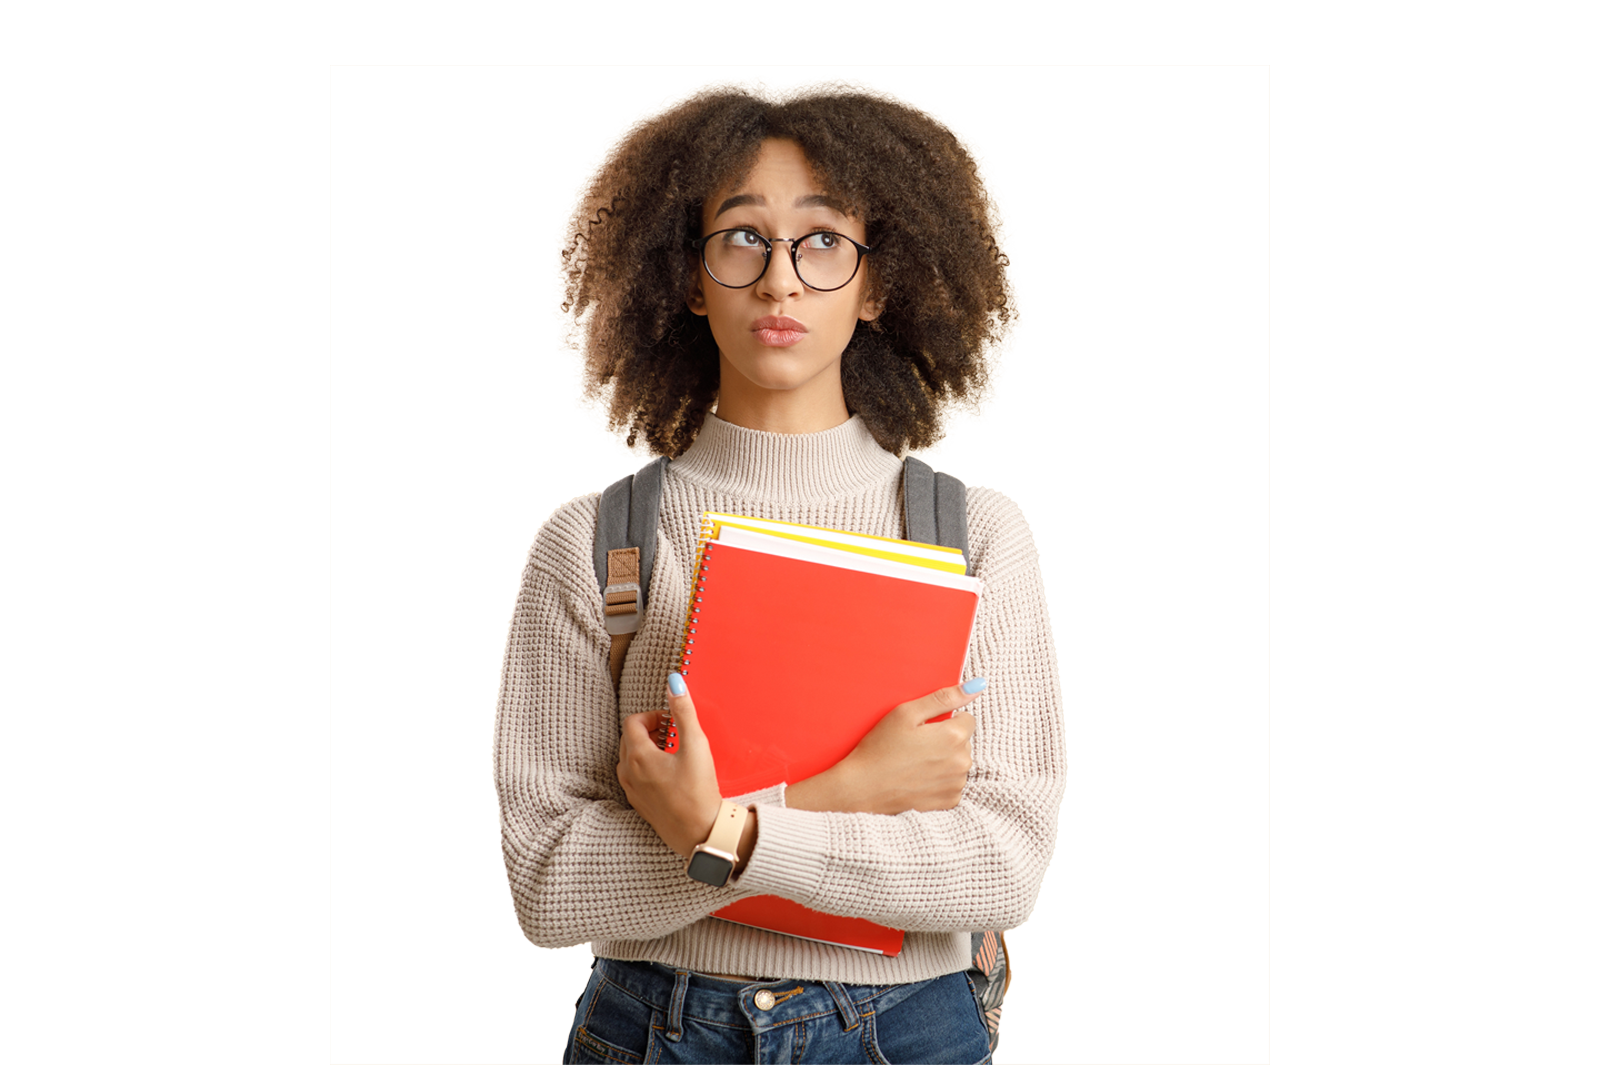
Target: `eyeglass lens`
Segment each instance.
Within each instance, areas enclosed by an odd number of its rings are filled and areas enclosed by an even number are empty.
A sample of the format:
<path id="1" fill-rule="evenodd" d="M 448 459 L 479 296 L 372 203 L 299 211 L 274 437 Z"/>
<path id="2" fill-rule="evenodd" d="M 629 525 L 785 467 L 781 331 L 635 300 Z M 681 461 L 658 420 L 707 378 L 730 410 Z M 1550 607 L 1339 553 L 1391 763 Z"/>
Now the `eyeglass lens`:
<path id="1" fill-rule="evenodd" d="M 772 248 L 772 254 L 784 254 L 790 244 L 770 245 L 754 230 L 734 229 L 713 235 L 704 246 L 705 266 L 717 282 L 730 287 L 744 287 L 755 282 L 766 268 L 768 249 Z M 860 254 L 856 244 L 835 233 L 816 232 L 799 239 L 793 246 L 796 272 L 805 286 L 818 290 L 828 290 L 841 287 L 850 281 L 857 270 Z"/>

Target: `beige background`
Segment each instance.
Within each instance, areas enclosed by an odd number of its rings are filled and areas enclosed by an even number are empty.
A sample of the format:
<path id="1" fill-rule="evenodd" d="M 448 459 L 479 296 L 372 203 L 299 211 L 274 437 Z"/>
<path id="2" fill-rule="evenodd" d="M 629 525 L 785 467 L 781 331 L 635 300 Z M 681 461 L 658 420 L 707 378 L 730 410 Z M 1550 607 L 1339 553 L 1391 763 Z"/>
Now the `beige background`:
<path id="1" fill-rule="evenodd" d="M 1580 708 L 1594 703 L 1595 429 L 1600 168 L 1592 143 L 1600 86 L 1595 70 L 965 69 L 334 69 L 331 88 L 220 93 L 8 85 L 8 101 L 73 157 L 179 272 L 196 258 L 179 177 L 152 184 L 93 131 L 162 128 L 195 159 L 273 155 L 282 179 L 208 183 L 203 205 L 270 199 L 300 234 L 307 174 L 331 163 L 334 314 L 331 377 L 330 1049 L 336 1062 L 549 1061 L 586 958 L 522 947 L 499 863 L 489 756 L 499 658 L 523 554 L 547 512 L 639 465 L 576 406 L 554 275 L 558 231 L 577 186 L 625 125 L 711 79 L 853 77 L 932 110 L 969 139 L 1001 203 L 1024 316 L 994 404 L 923 458 L 1019 499 L 1040 545 L 1078 770 L 1062 806 L 1061 843 L 1035 915 L 1012 939 L 1038 948 L 1011 993 L 1001 1060 L 1264 1060 L 1267 975 L 1257 969 L 1101 969 L 1053 960 L 1051 942 L 1259 943 L 1267 933 L 1266 776 L 1272 759 L 1272 1051 L 1276 1060 L 1512 1060 L 1584 1045 L 1580 1003 L 1594 1000 L 1595 736 Z M 296 254 L 214 257 L 307 278 Z M 1267 605 L 1271 601 L 1274 729 L 1267 735 Z M 1268 458 L 1272 472 L 1272 570 L 1266 568 Z"/>

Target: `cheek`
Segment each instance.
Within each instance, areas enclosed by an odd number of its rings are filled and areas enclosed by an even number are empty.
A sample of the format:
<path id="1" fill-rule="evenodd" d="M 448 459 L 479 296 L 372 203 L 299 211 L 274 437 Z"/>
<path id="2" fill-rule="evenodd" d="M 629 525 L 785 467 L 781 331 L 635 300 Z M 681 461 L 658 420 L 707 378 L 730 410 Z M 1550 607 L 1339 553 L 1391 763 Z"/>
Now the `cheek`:
<path id="1" fill-rule="evenodd" d="M 737 294 L 712 282 L 702 289 L 702 303 L 711 326 L 716 331 L 726 330 L 733 318 L 737 315 L 736 300 L 728 298 Z"/>

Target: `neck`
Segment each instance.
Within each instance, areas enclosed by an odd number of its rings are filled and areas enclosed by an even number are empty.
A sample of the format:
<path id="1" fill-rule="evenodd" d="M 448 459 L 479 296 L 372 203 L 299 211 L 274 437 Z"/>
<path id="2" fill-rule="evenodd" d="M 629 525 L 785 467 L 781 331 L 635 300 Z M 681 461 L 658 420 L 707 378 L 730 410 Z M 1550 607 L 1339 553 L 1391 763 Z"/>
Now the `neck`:
<path id="1" fill-rule="evenodd" d="M 776 389 L 759 387 L 734 371 L 724 362 L 715 414 L 722 420 L 739 427 L 773 433 L 794 434 L 820 432 L 843 424 L 851 417 L 844 401 L 838 361 L 826 372 L 796 388 Z"/>
<path id="2" fill-rule="evenodd" d="M 757 430 L 731 424 L 714 414 L 708 415 L 691 447 L 671 463 L 673 475 L 732 500 L 760 500 L 792 503 L 833 499 L 887 483 L 893 489 L 902 470 L 899 458 L 881 448 L 858 416 L 821 432 L 788 434 Z M 735 505 L 726 499 L 720 506 Z"/>

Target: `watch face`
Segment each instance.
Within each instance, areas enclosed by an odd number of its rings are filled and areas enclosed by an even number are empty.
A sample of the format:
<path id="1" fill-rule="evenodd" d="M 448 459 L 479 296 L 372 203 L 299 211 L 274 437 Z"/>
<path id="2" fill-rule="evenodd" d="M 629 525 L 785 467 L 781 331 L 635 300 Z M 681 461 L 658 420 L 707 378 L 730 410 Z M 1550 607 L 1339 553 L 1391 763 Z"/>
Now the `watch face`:
<path id="1" fill-rule="evenodd" d="M 687 875 L 691 878 L 715 886 L 724 886 L 732 870 L 733 863 L 724 858 L 702 851 L 693 854 L 687 866 Z"/>

